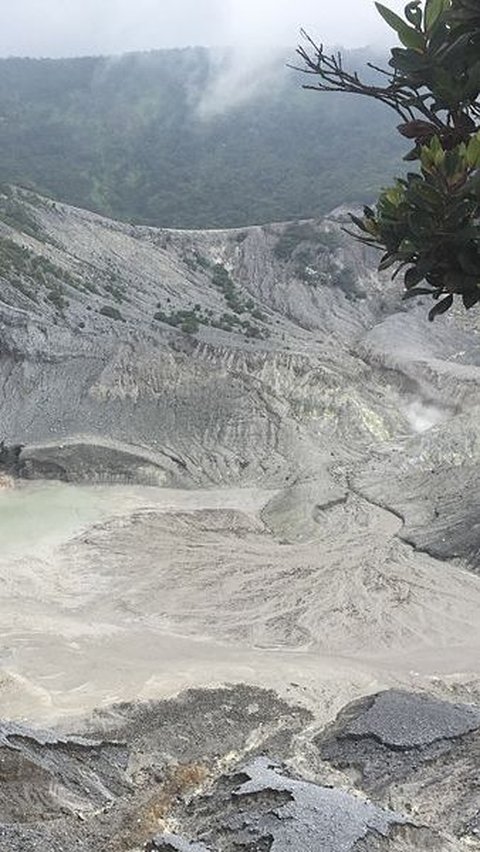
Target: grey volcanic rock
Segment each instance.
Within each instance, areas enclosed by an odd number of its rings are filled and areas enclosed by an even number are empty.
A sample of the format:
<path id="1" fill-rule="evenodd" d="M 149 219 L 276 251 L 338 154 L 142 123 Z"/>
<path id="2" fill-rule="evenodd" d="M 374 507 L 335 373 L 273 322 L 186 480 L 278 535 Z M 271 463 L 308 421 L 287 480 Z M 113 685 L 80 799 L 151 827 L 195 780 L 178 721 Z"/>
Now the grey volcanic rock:
<path id="1" fill-rule="evenodd" d="M 9 726 L 0 745 L 0 848 L 13 852 L 61 852 L 70 843 L 83 852 L 114 852 L 141 847 L 154 835 L 160 817 L 167 819 L 178 801 L 202 788 L 224 760 L 239 760 L 245 751 L 252 753 L 250 742 L 256 740 L 255 754 L 266 748 L 284 757 L 291 753 L 292 738 L 310 721 L 310 713 L 281 701 L 271 692 L 239 686 L 231 689 L 192 690 L 174 700 L 140 705 L 120 705 L 95 715 L 90 723 L 88 736 L 73 737 Z"/>
<path id="2" fill-rule="evenodd" d="M 420 465 L 408 471 L 391 470 L 391 462 L 387 462 L 380 479 L 377 474 L 373 479 L 370 473 L 355 481 L 355 486 L 361 494 L 376 503 L 392 510 L 402 518 L 403 528 L 400 533 L 401 538 L 419 550 L 428 553 L 438 559 L 446 560 L 455 558 L 464 560 L 470 567 L 478 570 L 480 566 L 480 497 L 478 464 L 471 462 L 466 453 L 465 464 L 453 465 L 431 460 L 422 470 Z"/>
<path id="3" fill-rule="evenodd" d="M 146 451 L 132 452 L 132 448 L 113 443 L 109 444 L 99 439 L 94 442 L 71 440 L 39 446 L 30 446 L 22 450 L 19 457 L 20 472 L 23 477 L 29 479 L 51 479 L 74 482 L 119 483 L 125 484 L 132 482 L 152 486 L 164 485 L 166 478 L 165 471 L 154 455 Z M 173 468 L 178 467 L 178 484 L 182 479 L 181 473 L 186 465 L 171 453 L 168 460 Z"/>
<path id="4" fill-rule="evenodd" d="M 372 737 L 388 747 L 404 749 L 428 745 L 438 740 L 455 738 L 480 728 L 480 711 L 476 708 L 470 708 L 461 705 L 449 704 L 424 695 L 411 694 L 400 691 L 390 691 L 377 696 L 368 708 L 344 727 L 344 735 L 348 737 Z"/>
<path id="5" fill-rule="evenodd" d="M 446 703 L 425 695 L 411 694 L 394 690 L 355 702 L 343 711 L 332 726 L 321 733 L 316 740 L 321 757 L 348 774 L 358 787 L 381 802 L 390 803 L 431 824 L 432 828 L 440 828 L 463 837 L 476 838 L 475 826 L 480 810 L 478 790 L 478 768 L 480 757 L 480 712 L 478 707 Z"/>
<path id="6" fill-rule="evenodd" d="M 341 233 L 342 214 L 298 226 L 298 240 L 285 250 L 283 224 L 229 231 L 174 231 L 125 225 L 15 189 L 11 195 L 31 226 L 22 231 L 0 221 L 0 328 L 0 434 L 10 446 L 26 444 L 20 461 L 27 476 L 57 478 L 70 481 L 131 482 L 183 487 L 210 484 L 263 484 L 286 490 L 265 515 L 272 529 L 292 540 L 311 536 L 322 513 L 346 497 L 350 487 L 405 519 L 404 540 L 441 558 L 457 556 L 476 564 L 478 553 L 475 480 L 480 451 L 480 368 L 477 341 L 480 328 L 479 317 L 455 312 L 433 325 L 427 322 L 425 305 L 402 307 L 399 290 L 373 272 L 374 259 Z M 473 497 L 467 508 L 459 497 L 467 487 Z M 228 275 L 228 286 L 214 278 L 220 268 Z"/>
<path id="7" fill-rule="evenodd" d="M 9 444 L 26 444 L 28 473 L 78 480 L 98 470 L 104 481 L 119 476 L 136 477 L 135 464 L 102 451 L 102 458 L 86 455 L 87 444 L 120 445 L 131 454 L 150 454 L 148 477 L 160 477 L 166 485 L 266 481 L 278 487 L 305 474 L 323 473 L 346 436 L 360 447 L 407 424 L 396 408 L 395 396 L 351 350 L 354 342 L 384 314 L 389 299 L 363 299 L 366 291 L 377 294 L 381 286 L 361 248 L 342 237 L 338 222 L 310 223 L 288 254 L 276 252 L 286 227 L 277 225 L 232 231 L 180 232 L 128 226 L 18 190 L 14 198 L 33 225 L 26 234 L 0 222 L 1 288 L 0 433 Z M 216 281 L 215 270 L 223 269 L 229 274 L 229 297 Z M 187 334 L 182 316 L 197 317 Z M 53 459 L 52 447 L 62 448 L 61 458 Z M 304 257 L 307 252 L 311 258 L 307 276 Z"/>
<path id="8" fill-rule="evenodd" d="M 479 427 L 479 374 L 478 317 L 457 313 L 441 324 L 435 323 L 426 333 L 419 315 L 413 311 L 406 317 L 396 313 L 368 330 L 358 347 L 370 365 L 375 365 L 396 382 L 407 398 L 410 393 L 414 396 L 406 404 L 405 411 L 417 434 L 375 450 L 367 462 L 352 467 L 350 482 L 355 491 L 376 504 L 392 510 L 404 523 L 399 536 L 417 549 L 442 560 L 456 559 L 474 569 L 480 566 L 480 533 L 478 522 L 480 499 L 478 474 L 480 458 Z"/>
<path id="9" fill-rule="evenodd" d="M 298 758 L 298 749 L 312 724 L 312 716 L 300 707 L 283 702 L 271 692 L 240 686 L 227 689 L 190 691 L 172 700 L 141 705 L 119 705 L 95 714 L 76 737 L 54 731 L 40 732 L 18 725 L 4 726 L 0 748 L 0 840 L 7 852 L 60 852 L 72 844 L 82 852 L 118 852 L 141 849 L 174 852 L 232 852 L 236 850 L 278 850 L 282 852 L 344 852 L 371 849 L 411 852 L 420 848 L 449 852 L 463 848 L 454 844 L 453 834 L 474 840 L 478 818 L 476 781 L 478 746 L 471 728 L 473 709 L 435 701 L 417 716 L 419 697 L 386 693 L 346 708 L 333 731 L 328 728 L 317 740 L 324 761 L 344 766 L 344 779 L 350 770 L 372 798 L 354 792 L 343 783 L 327 786 L 319 780 L 304 779 L 281 764 Z M 394 709 L 409 716 L 408 749 L 399 750 L 397 726 L 391 715 Z M 433 738 L 440 734 L 455 737 L 443 741 L 443 750 Z M 394 752 L 388 740 L 395 739 Z M 384 735 L 387 745 L 377 738 Z"/>
<path id="10" fill-rule="evenodd" d="M 75 481 L 130 482 L 176 486 L 260 483 L 285 490 L 264 515 L 271 529 L 291 540 L 310 537 L 329 508 L 346 499 L 350 489 L 403 518 L 402 539 L 441 559 L 460 557 L 474 566 L 478 560 L 476 473 L 480 456 L 480 360 L 477 343 L 480 327 L 477 314 L 452 313 L 433 325 L 427 322 L 425 305 L 403 307 L 398 289 L 373 272 L 374 259 L 341 233 L 342 211 L 325 221 L 298 224 L 298 236 L 286 248 L 284 224 L 227 231 L 175 231 L 126 225 L 19 190 L 10 190 L 30 227 L 22 231 L 0 222 L 0 324 L 3 330 L 0 357 L 0 435 L 10 445 L 26 444 L 20 461 L 26 475 Z M 468 506 L 460 497 L 468 489 Z"/>
<path id="11" fill-rule="evenodd" d="M 207 849 L 233 850 L 270 848 L 282 852 L 313 852 L 320 848 L 326 852 L 349 852 L 359 840 L 373 832 L 387 838 L 393 825 L 406 822 L 402 816 L 379 808 L 342 790 L 326 788 L 289 777 L 275 763 L 263 756 L 240 769 L 239 774 L 231 779 L 232 789 L 211 795 L 215 810 L 207 805 L 208 815 L 206 820 L 205 803 L 198 816 L 198 821 L 208 834 Z M 168 849 L 169 840 L 161 837 L 154 841 L 152 849 Z M 236 784 L 237 777 L 246 778 L 242 784 Z M 189 847 L 187 843 L 182 847 L 175 847 L 186 851 Z M 214 824 L 206 829 L 207 821 Z"/>

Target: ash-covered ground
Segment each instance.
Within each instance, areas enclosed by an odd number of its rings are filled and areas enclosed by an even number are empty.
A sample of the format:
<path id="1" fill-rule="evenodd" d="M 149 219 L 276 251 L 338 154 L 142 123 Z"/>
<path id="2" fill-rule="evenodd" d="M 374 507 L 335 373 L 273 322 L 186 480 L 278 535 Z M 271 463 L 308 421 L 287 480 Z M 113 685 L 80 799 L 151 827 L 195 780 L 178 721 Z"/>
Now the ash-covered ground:
<path id="1" fill-rule="evenodd" d="M 430 326 L 424 304 L 403 306 L 397 288 L 373 272 L 374 261 L 340 231 L 341 211 L 323 222 L 264 226 L 238 231 L 184 232 L 127 226 L 18 190 L 7 190 L 8 222 L 0 224 L 0 435 L 7 447 L 0 457 L 16 485 L 0 493 L 0 701 L 0 848 L 13 852 L 180 850 L 220 852 L 472 850 L 480 847 L 478 759 L 480 696 L 479 458 L 480 322 L 475 313 L 454 312 Z"/>

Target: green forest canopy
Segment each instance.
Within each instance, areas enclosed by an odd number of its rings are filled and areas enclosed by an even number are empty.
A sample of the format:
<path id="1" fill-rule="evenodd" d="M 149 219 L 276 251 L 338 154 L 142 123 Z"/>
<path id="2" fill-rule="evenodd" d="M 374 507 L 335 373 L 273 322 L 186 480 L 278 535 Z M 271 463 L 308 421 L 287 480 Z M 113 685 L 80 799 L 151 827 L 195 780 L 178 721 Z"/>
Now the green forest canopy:
<path id="1" fill-rule="evenodd" d="M 395 162 L 405 151 L 405 144 L 391 132 L 396 121 L 382 105 L 332 95 L 325 103 L 302 90 L 298 76 L 280 63 L 273 84 L 270 77 L 258 90 L 262 94 L 207 119 L 200 117 L 196 107 L 212 76 L 212 56 L 201 48 L 126 55 L 118 59 L 92 58 L 53 60 L 10 59 L 0 60 L 0 181 L 29 186 L 59 199 L 121 219 L 170 227 L 225 227 L 319 216 L 341 204 L 353 205 L 374 199 L 391 174 Z M 358 50 L 351 57 L 352 63 L 365 65 L 367 56 Z"/>

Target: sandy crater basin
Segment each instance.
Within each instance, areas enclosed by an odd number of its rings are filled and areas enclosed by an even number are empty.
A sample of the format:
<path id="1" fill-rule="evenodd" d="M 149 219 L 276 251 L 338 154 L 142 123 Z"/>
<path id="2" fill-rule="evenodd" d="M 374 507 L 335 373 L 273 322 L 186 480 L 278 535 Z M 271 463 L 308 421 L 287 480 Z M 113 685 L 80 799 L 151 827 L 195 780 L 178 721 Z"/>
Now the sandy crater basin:
<path id="1" fill-rule="evenodd" d="M 311 707 L 328 719 L 350 699 L 392 685 L 414 686 L 429 679 L 468 680 L 475 676 L 480 652 L 480 580 L 468 572 L 415 552 L 397 538 L 399 519 L 354 497 L 320 515 L 317 534 L 305 541 L 279 540 L 262 521 L 262 510 L 275 494 L 261 489 L 226 489 L 187 491 L 137 487 L 91 487 L 36 483 L 0 492 L 0 693 L 3 717 L 52 723 L 86 714 L 94 708 L 121 701 L 167 697 L 189 687 L 239 682 L 268 686 Z"/>

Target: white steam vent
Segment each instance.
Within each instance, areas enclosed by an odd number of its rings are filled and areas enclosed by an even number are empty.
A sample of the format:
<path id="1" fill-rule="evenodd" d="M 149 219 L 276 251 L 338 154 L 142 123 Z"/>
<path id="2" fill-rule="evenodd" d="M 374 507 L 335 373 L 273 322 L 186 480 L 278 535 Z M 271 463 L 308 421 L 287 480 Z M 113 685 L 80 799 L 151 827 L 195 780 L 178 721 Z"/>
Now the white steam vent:
<path id="1" fill-rule="evenodd" d="M 444 421 L 450 416 L 448 411 L 431 402 L 426 402 L 418 398 L 409 404 L 406 410 L 406 415 L 413 431 L 420 433 L 424 432 Z"/>

